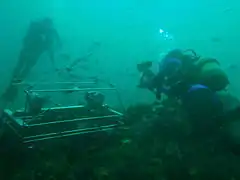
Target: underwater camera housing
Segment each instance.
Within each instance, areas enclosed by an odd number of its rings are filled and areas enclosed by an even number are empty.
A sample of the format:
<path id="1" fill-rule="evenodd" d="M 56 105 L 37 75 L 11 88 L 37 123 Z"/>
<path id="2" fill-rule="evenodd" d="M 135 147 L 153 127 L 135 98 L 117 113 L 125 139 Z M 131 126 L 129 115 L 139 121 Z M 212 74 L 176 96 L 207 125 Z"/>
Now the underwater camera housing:
<path id="1" fill-rule="evenodd" d="M 4 109 L 3 114 L 3 120 L 5 129 L 11 132 L 25 143 L 34 143 L 34 142 L 71 136 L 89 133 L 99 132 L 112 130 L 124 124 L 124 117 L 122 113 L 114 109 L 109 105 L 105 104 L 105 97 L 102 92 L 112 93 L 119 102 L 119 106 L 124 112 L 124 108 L 118 91 L 112 84 L 108 84 L 104 88 L 102 84 L 100 88 L 92 87 L 83 87 L 86 86 L 98 86 L 98 81 L 94 81 L 92 82 L 58 82 L 54 84 L 68 85 L 68 88 L 57 88 L 49 89 L 50 85 L 47 85 L 48 89 L 34 89 L 34 88 L 25 90 L 26 98 L 25 107 L 14 111 L 9 109 Z M 74 93 L 80 93 L 80 92 L 84 94 L 82 98 L 83 102 L 79 105 L 79 102 L 73 105 L 62 105 L 55 103 L 53 107 L 45 107 L 53 93 L 64 93 L 64 98 L 68 100 L 70 95 Z M 41 93 L 49 94 L 42 97 Z M 78 96 L 74 96 L 73 99 L 77 99 Z M 69 86 L 76 86 L 73 88 L 69 88 Z"/>

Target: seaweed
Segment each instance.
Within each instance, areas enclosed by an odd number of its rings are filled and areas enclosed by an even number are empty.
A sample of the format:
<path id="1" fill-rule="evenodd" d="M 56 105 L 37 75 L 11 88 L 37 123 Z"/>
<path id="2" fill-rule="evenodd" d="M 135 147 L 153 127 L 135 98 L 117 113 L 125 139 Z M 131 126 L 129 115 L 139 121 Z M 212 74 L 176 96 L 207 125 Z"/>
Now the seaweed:
<path id="1" fill-rule="evenodd" d="M 91 180 L 112 180 L 133 179 L 144 180 L 148 179 L 157 180 L 172 180 L 183 179 L 188 180 L 220 179 L 218 180 L 240 179 L 240 173 L 238 170 L 240 163 L 240 157 L 232 152 L 231 143 L 227 140 L 225 132 L 221 129 L 212 133 L 204 134 L 198 134 L 194 133 L 196 128 L 192 128 L 191 119 L 187 119 L 180 107 L 175 104 L 175 109 L 169 109 L 167 102 L 164 107 L 156 108 L 156 104 L 145 105 L 143 104 L 129 107 L 126 113 L 127 121 L 127 125 L 119 129 L 108 132 L 100 132 L 92 134 L 87 134 L 63 139 L 51 140 L 27 146 L 9 138 L 1 138 L 1 146 L 6 148 L 1 148 L 1 164 L 0 179 L 27 180 L 36 180 L 40 179 L 53 180 L 76 180 L 80 179 Z M 169 106 L 174 105 L 170 102 Z"/>

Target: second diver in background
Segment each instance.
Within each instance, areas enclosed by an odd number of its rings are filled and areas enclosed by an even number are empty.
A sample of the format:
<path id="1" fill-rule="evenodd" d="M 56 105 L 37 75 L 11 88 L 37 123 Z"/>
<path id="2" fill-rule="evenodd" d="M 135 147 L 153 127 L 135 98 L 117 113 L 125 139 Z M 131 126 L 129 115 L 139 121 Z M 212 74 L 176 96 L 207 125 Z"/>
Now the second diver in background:
<path id="1" fill-rule="evenodd" d="M 48 18 L 45 18 L 38 21 L 31 22 L 26 35 L 23 40 L 23 45 L 18 58 L 17 64 L 12 75 L 10 83 L 5 92 L 2 96 L 3 101 L 8 104 L 14 101 L 18 93 L 17 86 L 14 86 L 14 83 L 19 83 L 23 81 L 29 74 L 31 70 L 36 64 L 43 53 L 48 53 L 52 64 L 55 70 L 54 54 L 55 48 L 61 46 L 59 35 L 57 31 L 54 26 L 52 19 Z"/>

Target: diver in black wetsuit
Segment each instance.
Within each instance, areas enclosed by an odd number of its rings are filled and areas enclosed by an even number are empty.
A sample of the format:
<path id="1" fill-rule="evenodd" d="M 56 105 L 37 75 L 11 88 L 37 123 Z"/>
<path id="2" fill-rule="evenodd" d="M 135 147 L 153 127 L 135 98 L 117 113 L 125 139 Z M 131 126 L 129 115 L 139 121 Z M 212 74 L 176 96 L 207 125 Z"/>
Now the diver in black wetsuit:
<path id="1" fill-rule="evenodd" d="M 54 27 L 52 20 L 49 18 L 45 18 L 45 19 L 38 21 L 32 22 L 29 27 L 28 31 L 23 41 L 23 45 L 22 49 L 20 53 L 18 62 L 13 74 L 13 81 L 20 81 L 26 78 L 30 71 L 35 65 L 40 57 L 44 52 L 48 53 L 53 66 L 55 67 L 54 58 L 54 46 L 56 45 L 60 46 L 60 39 L 57 31 Z"/>
<path id="2" fill-rule="evenodd" d="M 199 57 L 191 49 L 191 54 L 187 51 L 185 51 L 176 49 L 169 52 L 161 61 L 159 65 L 159 70 L 155 75 L 150 69 L 151 65 L 148 61 L 138 65 L 138 69 L 142 74 L 140 81 L 139 87 L 148 89 L 153 92 L 158 100 L 161 100 L 161 95 L 163 94 L 167 95 L 171 99 L 180 100 L 182 106 L 186 110 L 188 115 L 192 117 L 200 117 L 200 119 L 205 118 L 205 114 L 208 118 L 209 117 L 215 116 L 222 112 L 222 105 L 214 91 L 206 85 L 200 83 L 198 76 L 200 69 L 197 63 L 199 61 Z"/>
<path id="3" fill-rule="evenodd" d="M 53 19 L 47 18 L 41 19 L 43 20 L 33 22 L 32 21 L 30 25 L 26 35 L 23 40 L 23 46 L 20 52 L 20 53 L 17 64 L 12 75 L 12 78 L 10 84 L 7 88 L 5 92 L 2 96 L 2 98 L 6 103 L 14 101 L 17 95 L 18 90 L 17 87 L 12 85 L 14 83 L 18 83 L 22 81 L 27 77 L 31 70 L 36 64 L 41 55 L 46 52 L 48 53 L 53 66 L 55 69 L 54 56 L 54 50 L 56 45 L 59 46 L 61 45 L 59 36 L 57 31 L 54 27 L 52 20 Z"/>
<path id="4" fill-rule="evenodd" d="M 156 96 L 156 97 L 159 101 L 161 98 L 161 94 L 164 93 L 168 92 L 169 94 L 169 90 L 171 86 L 175 86 L 175 84 L 179 84 L 178 87 L 180 86 L 179 82 L 184 81 L 184 83 L 190 84 L 194 82 L 195 80 L 195 75 L 196 67 L 194 64 L 199 58 L 195 53 L 194 51 L 190 50 L 183 51 L 178 49 L 177 49 L 170 51 L 162 60 L 159 64 L 159 69 L 156 75 L 151 70 L 152 63 L 149 61 L 147 61 L 137 65 L 138 71 L 141 72 L 140 84 L 137 86 L 141 88 L 146 88 L 153 92 Z M 189 51 L 193 52 L 191 53 L 193 54 L 187 54 L 185 53 Z"/>

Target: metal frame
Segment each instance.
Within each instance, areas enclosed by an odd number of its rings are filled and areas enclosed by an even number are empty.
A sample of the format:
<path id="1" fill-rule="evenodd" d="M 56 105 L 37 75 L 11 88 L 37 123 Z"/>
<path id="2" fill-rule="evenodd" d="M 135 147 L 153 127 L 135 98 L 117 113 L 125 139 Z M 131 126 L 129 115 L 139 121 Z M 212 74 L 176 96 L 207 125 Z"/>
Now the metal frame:
<path id="1" fill-rule="evenodd" d="M 119 126 L 124 124 L 123 118 L 124 116 L 123 114 L 111 108 L 106 105 L 104 106 L 111 115 L 108 114 L 100 116 L 88 117 L 84 117 L 62 120 L 58 120 L 40 123 L 28 123 L 33 121 L 28 121 L 26 120 L 37 118 L 41 118 L 46 112 L 54 110 L 64 110 L 78 108 L 84 108 L 84 105 L 74 106 L 55 107 L 49 108 L 43 108 L 41 113 L 36 117 L 23 115 L 27 109 L 27 102 L 23 111 L 15 111 L 21 114 L 22 112 L 23 116 L 14 117 L 14 113 L 9 109 L 5 109 L 4 112 L 6 116 L 6 124 L 22 139 L 24 143 L 29 143 L 51 139 L 77 135 L 81 134 L 92 133 L 102 131 L 106 131 L 111 130 Z M 111 124 L 105 125 L 101 125 L 92 127 L 84 128 L 78 128 L 71 130 L 67 130 L 59 132 L 45 133 L 38 134 L 27 136 L 22 135 L 20 131 L 30 130 L 30 128 L 50 126 L 58 125 L 62 124 L 63 126 L 67 123 L 72 123 L 92 121 L 101 120 L 107 120 L 105 119 L 113 120 Z M 53 89 L 40 89 L 36 90 L 30 89 L 25 90 L 26 96 L 26 101 L 30 93 L 35 92 L 37 93 L 46 92 L 52 93 L 57 92 L 66 92 L 71 91 L 69 92 L 90 91 L 115 91 L 123 112 L 125 111 L 120 94 L 117 89 L 110 84 L 108 88 L 85 88 Z M 97 82 L 57 82 L 53 84 L 97 84 Z M 30 83 L 18 83 L 17 85 L 32 84 Z M 37 83 L 40 84 L 49 84 L 47 83 Z"/>

